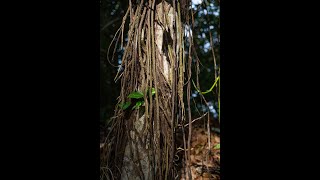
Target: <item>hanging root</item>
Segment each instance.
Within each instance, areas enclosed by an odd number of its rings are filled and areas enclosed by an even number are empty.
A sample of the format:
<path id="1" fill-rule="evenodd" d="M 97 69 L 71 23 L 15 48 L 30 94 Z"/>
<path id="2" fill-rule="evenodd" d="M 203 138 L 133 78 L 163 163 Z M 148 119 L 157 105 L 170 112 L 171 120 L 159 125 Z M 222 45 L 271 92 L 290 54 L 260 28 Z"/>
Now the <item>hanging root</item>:
<path id="1" fill-rule="evenodd" d="M 191 87 L 191 70 L 193 41 L 190 34 L 186 40 L 184 34 L 185 29 L 184 25 L 189 23 L 190 19 L 188 8 L 190 4 L 190 0 L 168 2 L 159 0 L 143 0 L 137 1 L 129 0 L 129 7 L 120 27 L 113 40 L 117 45 L 119 39 L 122 47 L 124 42 L 123 34 L 125 25 L 128 24 L 128 34 L 121 63 L 122 70 L 115 79 L 121 79 L 121 91 L 112 121 L 111 129 L 106 139 L 105 145 L 102 149 L 102 157 L 101 165 L 102 179 L 174 179 L 178 176 L 177 172 L 179 171 L 174 163 L 177 156 L 176 136 L 178 131 L 183 130 L 184 168 L 191 180 L 191 151 L 187 151 L 191 146 L 191 138 L 192 124 L 190 103 Z M 139 100 L 127 97 L 131 92 L 139 92 L 144 95 Z M 186 118 L 184 92 L 185 84 L 187 89 L 187 105 L 188 113 Z M 120 103 L 131 102 L 131 106 L 126 109 L 119 107 Z M 136 109 L 132 107 L 138 100 L 144 103 Z M 189 45 L 188 57 L 185 56 L 185 45 L 187 41 Z M 155 94 L 150 91 L 153 87 Z"/>

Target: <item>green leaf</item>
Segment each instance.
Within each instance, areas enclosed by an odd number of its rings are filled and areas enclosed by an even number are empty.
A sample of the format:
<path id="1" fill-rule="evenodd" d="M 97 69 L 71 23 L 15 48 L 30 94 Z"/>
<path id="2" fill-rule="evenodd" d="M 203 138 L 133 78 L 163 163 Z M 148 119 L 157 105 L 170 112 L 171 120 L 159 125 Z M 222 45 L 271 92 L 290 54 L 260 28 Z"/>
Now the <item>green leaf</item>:
<path id="1" fill-rule="evenodd" d="M 147 90 L 147 95 L 149 95 L 151 89 L 151 91 L 152 97 L 155 93 L 155 88 L 151 88 Z"/>
<path id="2" fill-rule="evenodd" d="M 132 98 L 139 99 L 143 97 L 144 96 L 143 93 L 139 92 L 138 90 L 137 92 L 133 92 L 128 95 L 128 98 Z"/>
<path id="3" fill-rule="evenodd" d="M 139 109 L 139 107 L 145 102 L 143 101 L 140 101 L 136 102 L 135 107 L 134 105 L 132 109 Z"/>
<path id="4" fill-rule="evenodd" d="M 217 144 L 214 148 L 215 149 L 220 149 L 220 144 L 221 143 Z"/>
<path id="5" fill-rule="evenodd" d="M 155 88 L 152 88 L 152 95 L 156 94 L 155 93 Z"/>
<path id="6" fill-rule="evenodd" d="M 131 102 L 127 102 L 123 103 L 120 103 L 119 106 L 121 108 L 124 110 L 128 108 L 131 104 Z"/>

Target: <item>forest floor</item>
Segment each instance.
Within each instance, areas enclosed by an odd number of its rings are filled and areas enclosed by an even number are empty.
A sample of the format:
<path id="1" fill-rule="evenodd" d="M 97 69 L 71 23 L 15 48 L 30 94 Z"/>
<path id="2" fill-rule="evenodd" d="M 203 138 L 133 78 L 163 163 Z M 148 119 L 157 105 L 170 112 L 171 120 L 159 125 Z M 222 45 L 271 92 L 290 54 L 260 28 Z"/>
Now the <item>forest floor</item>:
<path id="1" fill-rule="evenodd" d="M 220 180 L 220 148 L 216 148 L 220 143 L 220 134 L 216 132 L 210 131 L 210 144 L 209 141 L 209 137 L 207 129 L 200 127 L 195 127 L 192 129 L 191 148 L 191 156 L 190 158 L 191 164 L 190 168 L 192 176 L 192 180 Z M 104 147 L 103 139 L 105 139 L 106 134 L 100 131 L 100 148 Z M 186 174 L 182 168 L 180 171 L 181 176 L 180 180 L 189 180 L 189 178 L 184 176 Z M 184 151 L 181 151 L 180 147 L 180 153 L 178 153 L 179 158 L 183 158 Z M 182 163 L 182 161 L 179 162 Z"/>
<path id="2" fill-rule="evenodd" d="M 214 132 L 210 132 L 210 145 L 208 139 L 209 135 L 207 130 L 203 128 L 195 128 L 192 130 L 191 147 L 191 158 L 190 156 L 191 164 L 190 168 L 192 176 L 192 180 L 220 180 L 220 148 L 216 148 L 220 143 L 220 135 Z M 188 178 L 182 176 L 181 180 L 188 180 Z M 181 174 L 187 174 L 182 171 Z"/>

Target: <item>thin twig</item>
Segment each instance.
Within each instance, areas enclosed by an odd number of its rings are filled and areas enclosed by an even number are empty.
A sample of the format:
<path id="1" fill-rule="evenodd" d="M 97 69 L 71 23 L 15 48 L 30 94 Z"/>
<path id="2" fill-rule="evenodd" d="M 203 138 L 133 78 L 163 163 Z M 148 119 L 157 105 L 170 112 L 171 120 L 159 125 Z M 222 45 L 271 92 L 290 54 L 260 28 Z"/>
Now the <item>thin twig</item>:
<path id="1" fill-rule="evenodd" d="M 204 117 L 209 113 L 207 111 L 206 113 L 202 115 L 202 116 L 191 121 L 191 123 L 192 123 L 203 118 Z M 186 127 L 190 124 L 189 123 L 185 125 L 183 126 Z"/>
<path id="2" fill-rule="evenodd" d="M 120 19 L 119 17 L 118 17 L 114 19 L 105 24 L 100 30 L 100 32 L 101 32 L 109 26 L 112 25 L 112 24 Z"/>

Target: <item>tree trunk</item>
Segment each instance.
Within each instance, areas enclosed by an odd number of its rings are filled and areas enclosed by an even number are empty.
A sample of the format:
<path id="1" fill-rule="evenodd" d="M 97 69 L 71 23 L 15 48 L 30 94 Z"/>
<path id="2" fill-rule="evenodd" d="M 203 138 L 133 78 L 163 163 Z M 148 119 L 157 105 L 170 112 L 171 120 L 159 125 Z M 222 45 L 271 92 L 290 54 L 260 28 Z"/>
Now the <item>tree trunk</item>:
<path id="1" fill-rule="evenodd" d="M 176 173 L 173 169 L 173 159 L 175 150 L 174 135 L 177 119 L 183 119 L 184 115 L 183 102 L 183 77 L 184 68 L 182 35 L 180 17 L 179 13 L 174 10 L 175 2 L 173 4 L 163 1 L 156 3 L 155 0 L 150 0 L 147 4 L 141 0 L 139 4 L 134 4 L 129 0 L 129 9 L 127 13 L 130 20 L 128 36 L 128 40 L 122 61 L 122 66 L 124 66 L 124 71 L 121 75 L 121 85 L 122 89 L 120 94 L 119 103 L 130 101 L 127 95 L 134 91 L 142 92 L 144 95 L 143 99 L 144 103 L 138 110 L 124 110 L 116 107 L 115 116 L 115 120 L 113 128 L 114 138 L 109 140 L 115 145 L 114 150 L 108 158 L 113 160 L 113 168 L 110 168 L 113 173 L 121 171 L 121 179 L 125 180 L 138 179 L 172 179 Z M 156 94 L 152 95 L 151 88 L 154 88 Z M 111 157 L 113 153 L 116 157 Z"/>

